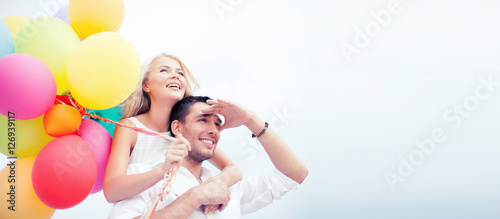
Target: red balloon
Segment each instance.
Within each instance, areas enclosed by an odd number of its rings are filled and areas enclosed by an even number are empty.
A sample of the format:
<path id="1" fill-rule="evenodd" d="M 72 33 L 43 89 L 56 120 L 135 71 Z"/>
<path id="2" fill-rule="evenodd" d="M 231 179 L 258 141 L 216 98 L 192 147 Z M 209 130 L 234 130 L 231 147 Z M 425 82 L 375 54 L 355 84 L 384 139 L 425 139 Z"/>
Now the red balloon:
<path id="1" fill-rule="evenodd" d="M 48 206 L 55 209 L 63 209 L 75 206 L 84 200 L 90 193 L 95 183 L 97 170 L 95 158 L 89 145 L 80 137 L 76 135 L 67 135 L 58 138 L 47 144 L 39 153 L 34 163 L 32 173 L 32 181 L 35 192 L 41 201 Z"/>
<path id="2" fill-rule="evenodd" d="M 69 106 L 74 105 L 72 104 L 76 102 L 74 99 L 72 99 L 70 100 L 69 96 L 65 94 L 61 95 L 57 95 L 55 100 L 53 104 L 55 105 L 62 104 L 71 105 Z M 73 100 L 73 103 L 72 102 Z"/>

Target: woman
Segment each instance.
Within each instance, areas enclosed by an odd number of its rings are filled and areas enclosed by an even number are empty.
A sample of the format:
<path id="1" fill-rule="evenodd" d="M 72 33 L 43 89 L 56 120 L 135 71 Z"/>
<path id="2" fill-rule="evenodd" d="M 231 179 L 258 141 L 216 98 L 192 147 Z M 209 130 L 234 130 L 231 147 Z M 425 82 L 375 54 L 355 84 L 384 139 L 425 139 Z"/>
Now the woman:
<path id="1" fill-rule="evenodd" d="M 133 197 L 144 191 L 163 179 L 164 175 L 169 168 L 171 163 L 178 160 L 187 154 L 190 149 L 189 143 L 181 136 L 177 136 L 177 141 L 171 143 L 156 136 L 151 136 L 125 128 L 117 126 L 115 130 L 110 154 L 106 170 L 103 187 L 104 194 L 108 202 L 112 203 Z M 194 90 L 198 85 L 195 79 L 180 59 L 170 55 L 162 54 L 152 59 L 143 69 L 141 82 L 137 86 L 135 90 L 124 104 L 124 114 L 120 122 L 129 125 L 148 129 L 168 135 L 169 117 L 173 105 L 183 98 L 192 95 Z M 241 171 L 229 157 L 219 149 L 215 150 L 211 163 L 222 171 L 217 177 L 225 182 L 228 187 L 241 179 Z M 154 166 L 153 170 L 139 174 L 127 175 L 127 166 L 134 163 L 146 163 Z M 205 210 L 209 213 L 216 210 L 218 206 L 211 206 Z"/>

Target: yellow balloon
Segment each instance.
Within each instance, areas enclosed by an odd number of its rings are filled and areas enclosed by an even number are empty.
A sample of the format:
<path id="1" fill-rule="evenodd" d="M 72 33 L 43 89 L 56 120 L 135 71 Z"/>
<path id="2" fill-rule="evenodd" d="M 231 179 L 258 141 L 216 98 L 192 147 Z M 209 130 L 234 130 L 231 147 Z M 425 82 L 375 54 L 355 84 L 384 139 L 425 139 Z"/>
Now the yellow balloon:
<path id="1" fill-rule="evenodd" d="M 124 37 L 112 32 L 105 32 L 95 34 L 84 40 L 75 50 L 68 63 L 68 70 L 67 75 L 71 93 L 78 103 L 87 108 L 98 110 L 114 107 L 122 102 L 131 94 L 139 80 L 140 72 L 140 61 L 139 56 L 134 46 Z"/>
<path id="2" fill-rule="evenodd" d="M 55 209 L 50 208 L 40 201 L 36 194 L 32 185 L 32 178 L 31 176 L 33 164 L 35 160 L 35 157 L 18 158 L 13 164 L 9 161 L 15 161 L 8 158 L 9 164 L 0 171 L 0 194 L 2 194 L 2 201 L 0 201 L 0 214 L 2 219 L 13 219 L 28 218 L 47 219 L 51 218 L 55 211 Z M 10 188 L 14 185 L 13 189 Z"/>
<path id="3" fill-rule="evenodd" d="M 68 7 L 68 17 L 71 25 L 81 39 L 85 39 L 93 34 L 101 32 L 116 32 L 120 27 L 124 18 L 125 8 L 123 0 L 71 0 Z"/>
<path id="4" fill-rule="evenodd" d="M 49 67 L 56 80 L 58 95 L 66 94 L 69 90 L 66 76 L 68 59 L 76 47 L 80 42 L 80 40 L 74 31 L 68 24 L 58 18 L 50 17 L 39 17 L 31 20 L 26 23 L 18 34 L 15 44 L 15 52 L 29 54 L 39 59 Z"/>
<path id="5" fill-rule="evenodd" d="M 29 17 L 21 15 L 9 15 L 11 16 L 7 16 L 2 19 L 7 25 L 9 28 L 13 36 L 13 39 L 16 40 L 18 34 L 21 29 L 30 19 Z"/>
<path id="6" fill-rule="evenodd" d="M 36 156 L 44 146 L 56 138 L 54 138 L 46 134 L 43 123 L 43 115 L 33 119 L 27 120 L 17 120 L 13 121 L 13 125 L 9 126 L 9 122 L 7 117 L 0 115 L 0 135 L 5 137 L 0 137 L 0 153 L 9 156 L 21 158 L 22 157 Z"/>

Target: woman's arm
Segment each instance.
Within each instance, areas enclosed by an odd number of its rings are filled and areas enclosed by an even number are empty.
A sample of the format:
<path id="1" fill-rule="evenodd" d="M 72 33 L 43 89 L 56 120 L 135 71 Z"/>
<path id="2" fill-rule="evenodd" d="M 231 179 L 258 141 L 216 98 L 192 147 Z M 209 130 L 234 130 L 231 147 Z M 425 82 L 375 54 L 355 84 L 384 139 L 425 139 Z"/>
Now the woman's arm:
<path id="1" fill-rule="evenodd" d="M 214 152 L 214 153 L 213 157 L 209 160 L 210 163 L 220 170 L 221 170 L 221 173 L 213 177 L 220 180 L 226 184 L 229 187 L 236 183 L 242 179 L 242 172 L 239 166 L 221 149 L 217 147 Z"/>
<path id="2" fill-rule="evenodd" d="M 209 179 L 211 180 L 216 179 L 221 181 L 228 187 L 229 187 L 242 179 L 242 172 L 240 168 L 227 154 L 217 147 L 214 152 L 213 157 L 208 161 L 213 165 L 221 171 L 219 174 Z M 205 206 L 204 207 L 204 214 L 210 214 L 221 208 L 218 204 L 210 204 Z"/>
<path id="3" fill-rule="evenodd" d="M 209 205 L 218 206 L 221 211 L 227 206 L 230 199 L 230 193 L 228 189 L 221 180 L 211 180 L 210 181 L 206 181 L 197 186 L 190 189 L 177 198 L 171 203 L 164 208 L 160 210 L 155 211 L 151 216 L 152 219 L 184 219 L 189 217 L 196 209 L 202 205 Z M 133 218 L 136 219 L 142 218 L 141 216 Z"/>
<path id="4" fill-rule="evenodd" d="M 140 174 L 127 175 L 127 170 L 131 147 L 134 147 L 137 137 L 137 133 L 130 129 L 117 126 L 115 130 L 110 153 L 105 174 L 103 185 L 103 192 L 107 201 L 111 203 L 130 198 L 151 187 L 163 178 L 164 172 L 161 172 L 161 168 L 159 168 Z M 127 119 L 123 119 L 119 122 L 133 126 L 133 123 Z"/>

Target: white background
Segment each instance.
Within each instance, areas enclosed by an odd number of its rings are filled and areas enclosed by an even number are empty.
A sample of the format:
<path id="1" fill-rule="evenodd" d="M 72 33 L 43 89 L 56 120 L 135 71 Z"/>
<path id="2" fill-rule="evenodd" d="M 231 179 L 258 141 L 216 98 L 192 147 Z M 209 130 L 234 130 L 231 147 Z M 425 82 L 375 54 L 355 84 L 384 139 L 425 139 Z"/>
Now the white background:
<path id="1" fill-rule="evenodd" d="M 374 15 L 388 9 L 388 0 L 314 1 L 216 0 L 187 0 L 138 1 L 126 0 L 125 19 L 118 33 L 129 39 L 137 49 L 143 61 L 163 51 L 181 57 L 203 87 L 195 93 L 234 100 L 253 110 L 283 137 L 309 168 L 310 174 L 300 188 L 258 212 L 242 218 L 481 218 L 500 218 L 500 87 L 493 87 L 487 98 L 477 99 L 476 88 L 483 86 L 478 78 L 500 82 L 500 2 L 484 0 L 446 0 L 398 1 L 400 13 L 393 14 L 384 26 L 378 24 Z M 224 131 L 219 145 L 243 168 L 246 177 L 271 169 L 271 163 L 262 149 L 250 140 L 250 132 L 244 128 Z M 111 206 L 101 192 L 89 196 L 84 202 L 70 209 L 56 211 L 53 218 L 106 218 Z M 40 6 L 52 0 L 1 0 L 0 17 L 16 14 L 31 16 L 43 10 Z M 343 42 L 353 45 L 359 29 L 364 31 L 367 25 L 372 27 L 368 43 L 347 61 L 339 46 Z M 434 130 L 442 130 L 446 139 L 427 155 L 423 154 L 415 142 L 431 138 Z M 392 189 L 385 176 L 388 172 L 398 174 L 402 160 L 414 159 L 414 167 Z M 221 14 L 213 7 L 216 1 L 233 9 Z M 469 109 L 464 117 L 453 111 L 455 105 L 464 105 Z M 6 164 L 6 156 L 0 155 L 1 168 Z M 490 91 L 482 87 L 483 95 Z"/>

